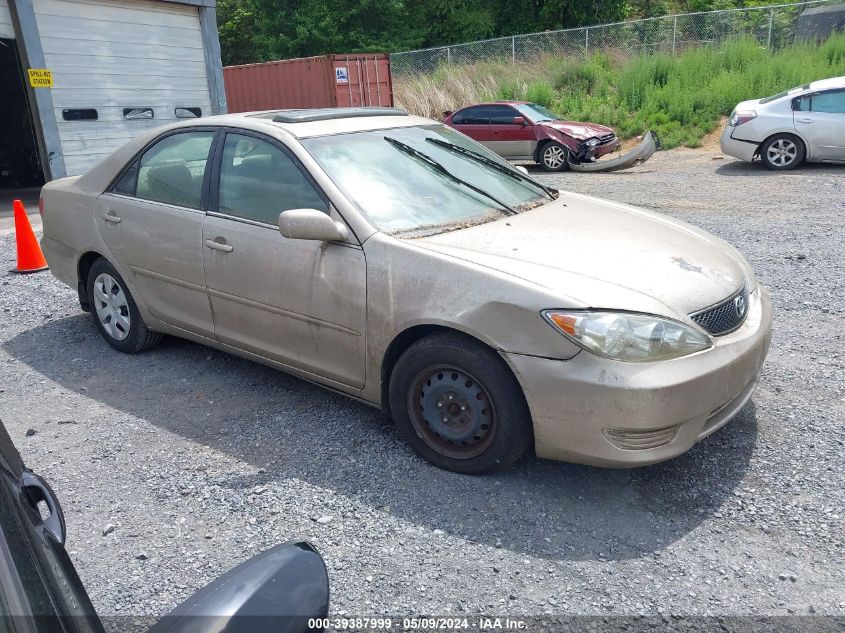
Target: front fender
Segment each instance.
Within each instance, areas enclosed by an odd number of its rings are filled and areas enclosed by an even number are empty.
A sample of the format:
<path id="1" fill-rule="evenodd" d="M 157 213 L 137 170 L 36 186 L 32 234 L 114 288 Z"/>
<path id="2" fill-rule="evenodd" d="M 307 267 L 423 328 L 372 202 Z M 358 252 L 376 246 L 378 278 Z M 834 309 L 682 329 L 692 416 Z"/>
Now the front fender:
<path id="1" fill-rule="evenodd" d="M 535 162 L 539 162 L 539 155 L 542 147 L 547 140 L 555 141 L 565 146 L 570 152 L 570 154 L 576 154 L 579 149 L 579 141 L 555 129 L 545 125 L 534 125 L 536 144 L 533 157 Z"/>
<path id="2" fill-rule="evenodd" d="M 583 172 L 606 172 L 627 169 L 641 164 L 645 162 L 653 155 L 657 148 L 658 142 L 654 133 L 650 131 L 644 135 L 643 140 L 636 148 L 617 158 L 609 160 L 605 160 L 588 163 L 568 163 L 571 170 Z"/>

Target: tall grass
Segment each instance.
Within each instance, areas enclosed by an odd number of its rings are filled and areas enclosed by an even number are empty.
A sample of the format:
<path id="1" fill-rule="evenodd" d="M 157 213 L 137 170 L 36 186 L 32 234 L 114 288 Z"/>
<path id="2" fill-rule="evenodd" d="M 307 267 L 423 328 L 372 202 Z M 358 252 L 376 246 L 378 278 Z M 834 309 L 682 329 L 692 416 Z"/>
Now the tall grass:
<path id="1" fill-rule="evenodd" d="M 464 66 L 441 66 L 431 74 L 415 76 L 399 76 L 394 79 L 394 99 L 397 105 L 406 109 L 411 113 L 438 119 L 442 117 L 444 112 L 475 103 L 499 99 L 524 99 L 530 84 L 542 79 L 544 72 L 540 67 L 522 66 L 493 62 L 487 62 Z"/>
<path id="2" fill-rule="evenodd" d="M 395 78 L 394 91 L 397 104 L 416 114 L 438 118 L 446 111 L 476 102 L 494 99 L 523 99 L 537 102 L 551 108 L 567 119 L 593 121 L 615 127 L 621 136 L 630 137 L 650 129 L 656 131 L 667 148 L 683 145 L 695 147 L 739 101 L 768 95 L 816 79 L 845 75 L 845 34 L 832 37 L 822 44 L 800 43 L 774 53 L 762 47 L 754 40 L 740 39 L 717 46 L 690 49 L 676 56 L 657 54 L 619 57 L 598 53 L 587 59 L 547 56 L 532 64 L 512 64 L 506 61 L 440 68 L 431 75 Z"/>

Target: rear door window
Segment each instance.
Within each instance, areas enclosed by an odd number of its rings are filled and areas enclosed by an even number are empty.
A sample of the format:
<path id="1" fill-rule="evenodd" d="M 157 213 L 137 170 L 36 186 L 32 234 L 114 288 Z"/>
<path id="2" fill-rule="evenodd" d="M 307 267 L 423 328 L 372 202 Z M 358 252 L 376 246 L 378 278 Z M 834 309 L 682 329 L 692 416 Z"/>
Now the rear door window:
<path id="1" fill-rule="evenodd" d="M 453 116 L 452 123 L 456 125 L 478 125 L 490 123 L 490 112 L 488 107 L 484 106 L 478 106 L 465 109 Z"/>
<path id="2" fill-rule="evenodd" d="M 195 209 L 200 209 L 201 205 L 203 182 L 210 149 L 215 135 L 214 131 L 192 131 L 169 135 L 159 141 L 143 154 L 138 164 L 135 196 L 142 199 Z M 122 179 L 117 183 L 121 190 L 131 191 L 131 182 L 126 182 Z"/>
<path id="3" fill-rule="evenodd" d="M 793 111 L 809 111 L 811 103 L 811 95 L 803 95 L 805 96 L 798 97 L 793 100 Z"/>

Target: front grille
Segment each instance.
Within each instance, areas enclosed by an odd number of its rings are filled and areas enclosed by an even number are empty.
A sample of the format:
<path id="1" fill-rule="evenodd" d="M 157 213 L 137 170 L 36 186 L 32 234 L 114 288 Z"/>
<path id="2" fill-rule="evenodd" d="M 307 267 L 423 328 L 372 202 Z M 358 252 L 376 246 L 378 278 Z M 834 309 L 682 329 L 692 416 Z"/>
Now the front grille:
<path id="1" fill-rule="evenodd" d="M 600 143 L 601 145 L 606 144 L 615 141 L 616 137 L 614 133 L 610 133 L 599 137 Z"/>
<path id="2" fill-rule="evenodd" d="M 744 285 L 741 290 L 723 301 L 715 305 L 690 315 L 691 319 L 709 333 L 715 336 L 727 334 L 735 330 L 741 326 L 747 316 L 749 305 L 749 293 Z"/>

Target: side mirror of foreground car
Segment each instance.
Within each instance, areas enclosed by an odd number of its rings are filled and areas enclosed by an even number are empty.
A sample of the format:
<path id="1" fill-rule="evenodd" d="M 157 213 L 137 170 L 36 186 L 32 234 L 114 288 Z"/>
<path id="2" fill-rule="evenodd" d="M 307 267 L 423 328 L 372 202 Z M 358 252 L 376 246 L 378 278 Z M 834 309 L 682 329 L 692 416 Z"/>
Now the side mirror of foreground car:
<path id="1" fill-rule="evenodd" d="M 301 633 L 323 630 L 320 621 L 327 616 L 329 603 L 329 585 L 327 572 L 321 555 L 307 541 L 279 545 L 249 560 L 228 572 L 197 592 L 149 629 L 148 633 L 196 633 L 222 631 L 229 633 Z"/>
<path id="2" fill-rule="evenodd" d="M 335 221 L 326 213 L 315 209 L 292 209 L 281 213 L 278 220 L 278 226 L 281 234 L 286 238 L 295 239 L 327 241 L 345 241 L 348 236 L 348 229 L 342 224 Z"/>
<path id="3" fill-rule="evenodd" d="M 526 125 L 526 120 L 524 117 L 518 116 L 517 117 L 513 117 L 512 122 L 512 124 L 517 125 Z"/>

